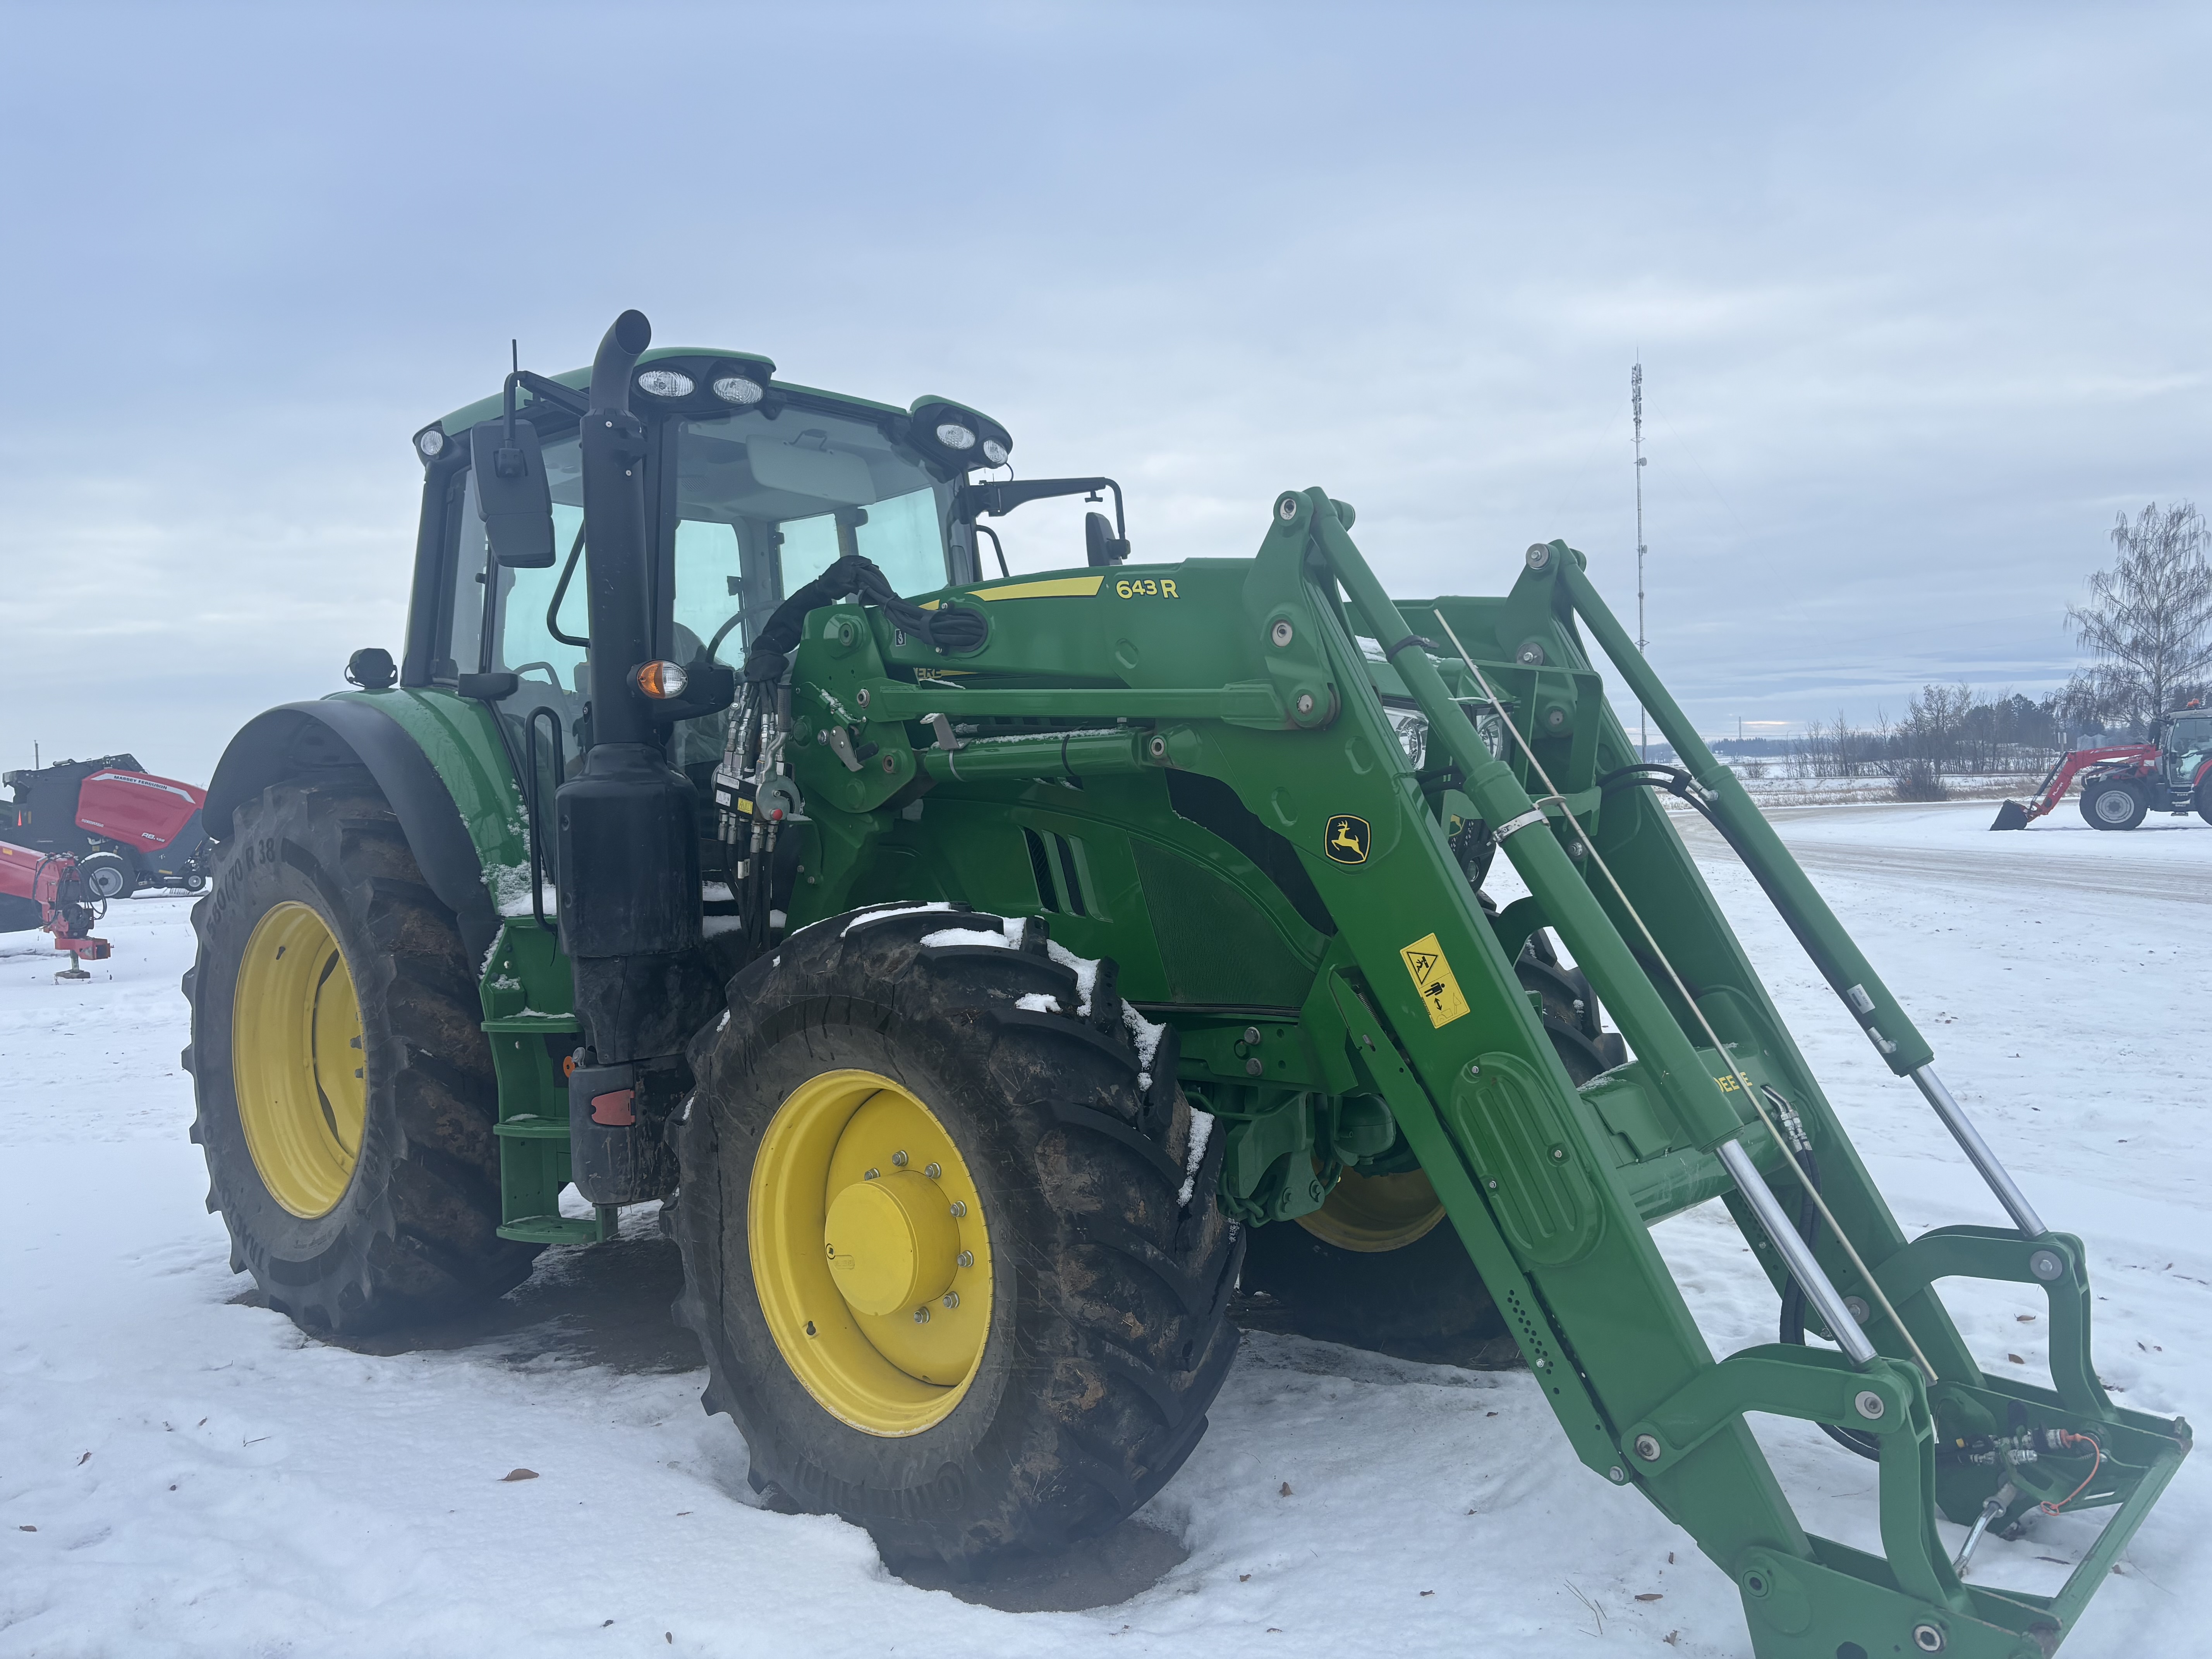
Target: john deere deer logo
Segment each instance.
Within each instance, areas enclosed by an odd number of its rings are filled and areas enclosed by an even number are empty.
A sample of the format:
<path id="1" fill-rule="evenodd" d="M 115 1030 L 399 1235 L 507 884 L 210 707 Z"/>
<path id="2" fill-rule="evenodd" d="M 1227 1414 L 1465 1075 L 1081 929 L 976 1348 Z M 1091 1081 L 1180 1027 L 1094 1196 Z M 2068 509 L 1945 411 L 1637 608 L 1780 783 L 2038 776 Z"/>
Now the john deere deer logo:
<path id="1" fill-rule="evenodd" d="M 1324 845 L 1325 853 L 1332 860 L 1345 864 L 1363 864 L 1368 857 L 1370 836 L 1370 824 L 1363 818 L 1350 815 L 1336 815 L 1328 819 Z"/>

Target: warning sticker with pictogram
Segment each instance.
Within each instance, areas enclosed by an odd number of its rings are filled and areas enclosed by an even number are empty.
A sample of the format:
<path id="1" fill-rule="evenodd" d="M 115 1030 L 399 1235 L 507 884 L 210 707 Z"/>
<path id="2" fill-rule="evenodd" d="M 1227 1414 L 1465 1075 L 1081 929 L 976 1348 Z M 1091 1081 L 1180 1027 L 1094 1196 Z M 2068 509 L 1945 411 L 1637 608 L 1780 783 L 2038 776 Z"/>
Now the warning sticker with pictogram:
<path id="1" fill-rule="evenodd" d="M 1435 934 L 1431 933 L 1401 949 L 1401 955 L 1428 1010 L 1432 1026 L 1440 1028 L 1471 1012 Z"/>

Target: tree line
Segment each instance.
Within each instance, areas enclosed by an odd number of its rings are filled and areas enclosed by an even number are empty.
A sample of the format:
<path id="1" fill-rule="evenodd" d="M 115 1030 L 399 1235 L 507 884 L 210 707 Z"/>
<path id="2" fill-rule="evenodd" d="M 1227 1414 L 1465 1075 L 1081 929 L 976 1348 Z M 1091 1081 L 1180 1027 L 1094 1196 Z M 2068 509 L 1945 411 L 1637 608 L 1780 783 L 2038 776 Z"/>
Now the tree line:
<path id="1" fill-rule="evenodd" d="M 1819 779 L 1890 777 L 1902 799 L 1942 799 L 1946 776 L 2038 774 L 2084 741 L 2143 741 L 2157 718 L 2193 700 L 2212 700 L 2212 569 L 2206 524 L 2191 501 L 2165 507 L 2150 503 L 2133 520 L 2121 513 L 2111 534 L 2117 554 L 2111 567 L 2089 577 L 2087 602 L 2068 607 L 2069 624 L 2094 659 L 2057 690 L 2035 699 L 2007 689 L 1987 694 L 1966 684 L 1928 684 L 1910 700 L 1902 720 L 1856 726 L 1840 711 L 1832 722 L 1814 721 L 1790 748 L 1798 774 Z"/>

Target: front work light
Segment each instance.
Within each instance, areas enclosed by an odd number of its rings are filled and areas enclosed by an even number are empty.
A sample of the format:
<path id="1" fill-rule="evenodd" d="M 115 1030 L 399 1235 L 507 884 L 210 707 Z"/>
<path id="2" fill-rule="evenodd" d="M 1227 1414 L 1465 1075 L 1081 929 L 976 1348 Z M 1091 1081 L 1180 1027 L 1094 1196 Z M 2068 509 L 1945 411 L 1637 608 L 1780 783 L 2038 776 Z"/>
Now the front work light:
<path id="1" fill-rule="evenodd" d="M 421 434 L 416 441 L 419 453 L 426 459 L 434 459 L 443 451 L 446 442 L 445 434 L 433 428 Z"/>
<path id="2" fill-rule="evenodd" d="M 659 660 L 645 663 L 634 671 L 632 678 L 638 690 L 646 696 L 659 701 L 672 700 L 681 696 L 688 684 L 688 675 L 682 666 L 672 661 Z"/>
<path id="3" fill-rule="evenodd" d="M 757 381 L 741 375 L 729 375 L 716 379 L 712 384 L 712 391 L 715 396 L 726 402 L 742 406 L 749 406 L 759 403 L 764 394 L 764 388 Z"/>
<path id="4" fill-rule="evenodd" d="M 975 433 L 968 427 L 947 421 L 939 424 L 935 429 L 938 441 L 950 450 L 964 451 L 974 447 L 977 441 Z"/>
<path id="5" fill-rule="evenodd" d="M 1008 464 L 1009 453 L 1007 447 L 996 438 L 986 438 L 981 447 L 986 459 L 994 466 L 1003 466 Z"/>
<path id="6" fill-rule="evenodd" d="M 649 395 L 668 398 L 678 398 L 690 396 L 695 389 L 695 383 L 690 376 L 673 370 L 655 368 L 643 371 L 635 378 L 638 388 Z"/>

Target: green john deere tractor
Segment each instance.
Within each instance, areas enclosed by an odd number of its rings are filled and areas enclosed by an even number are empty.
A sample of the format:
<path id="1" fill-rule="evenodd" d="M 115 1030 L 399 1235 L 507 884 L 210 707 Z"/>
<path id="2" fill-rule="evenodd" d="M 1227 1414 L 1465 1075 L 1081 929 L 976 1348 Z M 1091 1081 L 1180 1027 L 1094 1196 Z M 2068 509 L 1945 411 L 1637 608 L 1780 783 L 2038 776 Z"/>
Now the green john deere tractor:
<path id="1" fill-rule="evenodd" d="M 1008 480 L 1009 434 L 976 410 L 934 396 L 902 409 L 782 383 L 757 356 L 665 349 L 625 313 L 585 374 L 530 374 L 416 435 L 426 479 L 404 656 L 356 653 L 352 691 L 259 715 L 229 745 L 206 808 L 222 845 L 187 991 L 201 1142 L 240 1267 L 305 1329 L 342 1333 L 446 1311 L 515 1285 L 543 1246 L 606 1238 L 622 1206 L 659 1200 L 687 1273 L 680 1304 L 762 1489 L 866 1525 L 888 1554 L 966 1561 L 1095 1534 L 1158 1492 L 1194 1448 L 1231 1359 L 1239 1273 L 1329 1334 L 1375 1342 L 1502 1324 L 1597 1478 L 1642 1490 L 1735 1581 L 1760 1656 L 2049 1655 L 2188 1451 L 2186 1424 L 2117 1408 L 2094 1372 L 2083 1245 L 2045 1227 L 1931 1070 L 1931 1051 L 1735 782 L 1698 740 L 1561 542 L 1530 546 L 1504 596 L 1393 602 L 1352 541 L 1352 509 L 1316 489 L 1277 496 L 1249 556 L 1134 563 L 1111 479 Z M 1708 817 L 1746 863 L 1887 1064 L 1939 1113 L 2014 1224 L 1902 1235 L 1655 794 L 1663 787 Z M 1777 1288 L 1778 1340 L 1716 1360 L 1648 1232 L 1659 1218 L 1718 1199 Z M 1751 1411 L 1805 1419 L 1878 1468 L 1882 1557 L 1805 1533 L 1744 1421 Z M 1934 1522 L 2006 1528 L 2041 1502 L 2117 1510 L 2058 1595 L 2002 1594 L 1964 1581 Z M 1932 1288 L 1954 1275 L 2040 1285 L 2050 1298 L 2053 1389 L 1984 1374 Z M 1079 568 L 988 577 L 988 524 L 1035 499 L 1106 494 Z M 1594 667 L 1600 651 L 1677 750 L 1683 770 L 1638 765 Z M 1501 852 L 1528 890 L 1499 908 L 1483 885 Z"/>

